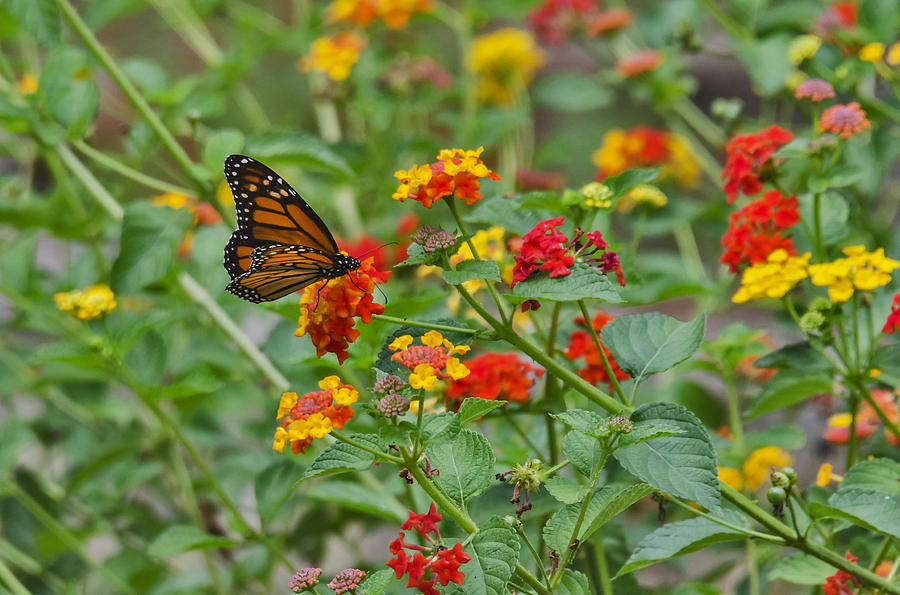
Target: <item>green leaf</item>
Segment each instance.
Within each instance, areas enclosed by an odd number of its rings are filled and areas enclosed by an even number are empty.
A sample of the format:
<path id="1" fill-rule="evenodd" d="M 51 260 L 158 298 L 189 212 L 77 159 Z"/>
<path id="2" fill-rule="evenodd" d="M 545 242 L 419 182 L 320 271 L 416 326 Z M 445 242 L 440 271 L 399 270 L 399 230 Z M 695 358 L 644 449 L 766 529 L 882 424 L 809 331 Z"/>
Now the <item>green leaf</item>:
<path id="1" fill-rule="evenodd" d="M 797 403 L 815 394 L 827 393 L 832 390 L 832 377 L 819 374 L 814 376 L 809 373 L 804 374 L 800 372 L 784 371 L 778 373 L 768 381 L 745 414 L 748 419 L 753 419 L 760 416 Z"/>
<path id="2" fill-rule="evenodd" d="M 815 586 L 824 583 L 826 578 L 835 573 L 835 568 L 828 563 L 802 553 L 798 553 L 780 561 L 769 573 L 769 580 L 782 580 L 801 585 Z"/>
<path id="3" fill-rule="evenodd" d="M 671 423 L 683 430 L 682 434 L 657 438 L 626 448 L 616 450 L 613 454 L 626 470 L 658 489 L 695 502 L 711 511 L 720 507 L 720 494 L 717 476 L 715 452 L 706 429 L 695 415 L 679 404 L 656 402 L 639 406 L 630 419 L 635 423 L 647 420 L 659 420 Z"/>
<path id="4" fill-rule="evenodd" d="M 281 510 L 284 503 L 290 495 L 293 488 L 298 469 L 298 465 L 291 459 L 283 459 L 270 464 L 256 475 L 254 482 L 254 488 L 257 510 L 261 523 L 265 525 L 274 519 Z"/>
<path id="5" fill-rule="evenodd" d="M 544 484 L 548 492 L 552 496 L 557 500 L 565 504 L 572 504 L 582 501 L 591 489 L 591 486 L 587 484 L 579 484 L 566 478 L 558 476 L 555 476 L 548 479 Z"/>
<path id="6" fill-rule="evenodd" d="M 467 595 L 506 595 L 509 591 L 507 584 L 518 562 L 520 543 L 515 531 L 509 524 L 500 517 L 492 517 L 480 527 L 470 546 L 463 549 L 472 557 L 470 561 L 459 568 L 466 574 L 460 589 Z"/>
<path id="7" fill-rule="evenodd" d="M 855 465 L 845 474 L 837 492 L 830 497 L 828 503 L 830 507 L 843 513 L 839 515 L 830 514 L 826 516 L 839 516 L 864 527 L 896 537 L 900 537 L 900 463 L 889 459 L 880 458 L 860 462 Z"/>
<path id="8" fill-rule="evenodd" d="M 820 193 L 830 188 L 838 188 L 856 185 L 862 180 L 866 173 L 862 167 L 857 165 L 846 165 L 833 169 L 827 176 L 818 175 L 814 174 L 810 176 L 809 183 L 809 190 L 814 193 Z"/>
<path id="9" fill-rule="evenodd" d="M 505 406 L 508 402 L 470 397 L 465 398 L 456 415 L 461 423 L 467 423 L 473 421 L 482 417 L 495 409 Z"/>
<path id="10" fill-rule="evenodd" d="M 455 270 L 443 270 L 443 277 L 446 282 L 451 285 L 457 285 L 467 281 L 485 279 L 497 281 L 501 281 L 499 268 L 496 262 L 492 260 L 463 260 L 457 266 Z"/>
<path id="11" fill-rule="evenodd" d="M 455 236 L 454 245 L 444 250 L 437 250 L 433 252 L 426 252 L 423 246 L 412 242 L 407 249 L 407 258 L 402 262 L 399 263 L 394 267 L 424 264 L 435 266 L 443 266 L 443 254 L 455 254 L 466 239 L 462 236 Z"/>
<path id="12" fill-rule="evenodd" d="M 637 423 L 634 423 L 630 432 L 620 435 L 617 445 L 618 448 L 626 448 L 659 437 L 676 435 L 685 433 L 683 429 L 677 425 L 669 422 L 654 420 L 649 420 Z"/>
<path id="13" fill-rule="evenodd" d="M 371 488 L 352 481 L 331 480 L 314 484 L 304 491 L 304 496 L 309 499 L 340 506 L 348 510 L 352 510 L 387 520 L 393 524 L 400 523 L 406 520 L 407 516 L 402 508 L 398 509 L 387 504 L 389 497 L 385 495 L 374 492 Z"/>
<path id="14" fill-rule="evenodd" d="M 563 572 L 563 576 L 555 591 L 556 595 L 589 595 L 592 593 L 587 576 L 580 572 L 566 568 Z"/>
<path id="15" fill-rule="evenodd" d="M 780 424 L 757 431 L 744 434 L 745 447 L 748 452 L 767 446 L 774 446 L 786 449 L 793 450 L 802 448 L 806 442 L 806 437 L 803 429 L 796 425 L 788 424 Z"/>
<path id="16" fill-rule="evenodd" d="M 606 324 L 601 331 L 601 341 L 612 353 L 618 366 L 636 379 L 641 379 L 652 374 L 666 370 L 694 354 L 702 342 L 706 321 L 705 314 L 700 314 L 691 321 L 684 323 L 656 312 L 618 317 Z"/>
<path id="17" fill-rule="evenodd" d="M 825 244 L 833 244 L 844 238 L 848 232 L 847 223 L 849 215 L 849 205 L 846 199 L 836 192 L 823 192 L 820 197 L 820 211 L 822 236 Z M 798 210 L 803 221 L 814 221 L 814 198 L 812 194 L 806 193 L 798 196 Z"/>
<path id="18" fill-rule="evenodd" d="M 609 105 L 614 97 L 614 93 L 602 83 L 599 77 L 588 75 L 584 73 L 565 72 L 543 76 L 534 87 L 532 95 L 537 105 L 564 112 L 577 113 L 595 110 Z"/>
<path id="19" fill-rule="evenodd" d="M 744 534 L 737 532 L 705 518 L 698 517 L 688 520 L 666 524 L 648 535 L 638 544 L 625 564 L 621 567 L 616 576 L 620 576 L 632 571 L 652 564 L 696 551 L 718 542 L 746 538 Z M 727 521 L 739 527 L 743 524 L 743 518 L 736 514 L 728 516 Z"/>
<path id="20" fill-rule="evenodd" d="M 324 172 L 348 178 L 354 177 L 354 172 L 345 159 L 314 135 L 290 129 L 274 129 L 259 134 L 248 139 L 244 149 L 250 156 L 259 159 L 274 159 L 295 164 L 306 170 Z"/>
<path id="21" fill-rule="evenodd" d="M 845 474 L 838 491 L 842 488 L 853 488 L 877 490 L 893 496 L 900 496 L 900 462 L 885 458 L 877 458 L 858 462 L 849 470 Z"/>
<path id="22" fill-rule="evenodd" d="M 563 449 L 565 455 L 582 475 L 590 477 L 594 468 L 596 467 L 602 455 L 602 448 L 600 442 L 594 438 L 573 430 L 565 435 Z"/>
<path id="23" fill-rule="evenodd" d="M 225 128 L 214 132 L 208 139 L 204 149 L 203 158 L 204 163 L 211 172 L 215 172 L 217 177 L 221 175 L 225 158 L 229 155 L 242 152 L 245 141 L 245 137 L 243 133 L 236 129 Z"/>
<path id="24" fill-rule="evenodd" d="M 875 352 L 872 362 L 872 367 L 880 369 L 884 373 L 896 376 L 900 376 L 900 342 L 882 347 Z"/>
<path id="25" fill-rule="evenodd" d="M 580 299 L 601 299 L 608 303 L 621 303 L 622 299 L 606 275 L 594 267 L 581 263 L 575 263 L 569 275 L 561 277 L 551 278 L 544 272 L 540 272 L 522 282 L 516 283 L 511 294 L 505 294 L 506 298 L 516 303 L 529 299 L 535 299 L 558 302 L 565 302 L 576 301 Z"/>
<path id="26" fill-rule="evenodd" d="M 44 46 L 50 46 L 59 42 L 61 29 L 60 22 L 60 12 L 54 0 L 5 0 L 4 7 L 19 24 L 24 31 Z"/>
<path id="27" fill-rule="evenodd" d="M 636 484 L 616 484 L 605 486 L 592 494 L 576 539 L 582 543 L 610 520 L 644 497 L 655 491 L 653 487 L 644 483 Z M 581 513 L 582 503 L 573 503 L 565 506 L 553 514 L 544 527 L 543 534 L 547 547 L 561 554 L 569 547 L 576 523 Z"/>
<path id="28" fill-rule="evenodd" d="M 427 443 L 431 443 L 446 442 L 455 439 L 459 433 L 461 426 L 461 421 L 456 415 L 451 412 L 444 412 L 435 414 L 425 414 L 422 426 L 422 434 L 423 440 Z"/>
<path id="29" fill-rule="evenodd" d="M 596 436 L 599 426 L 608 418 L 604 416 L 592 411 L 577 409 L 570 409 L 558 414 L 551 414 L 551 416 L 567 424 L 574 430 L 590 436 Z"/>
<path id="30" fill-rule="evenodd" d="M 126 205 L 122 228 L 120 252 L 113 266 L 111 277 L 113 291 L 117 293 L 130 293 L 139 290 L 163 277 L 175 261 L 175 255 L 185 233 L 193 222 L 193 215 L 185 210 L 154 206 L 146 202 L 137 202 Z"/>
<path id="31" fill-rule="evenodd" d="M 662 169 L 661 167 L 654 167 L 650 168 L 635 168 L 624 171 L 621 173 L 604 179 L 602 183 L 610 189 L 613 193 L 611 198 L 615 199 L 625 194 L 640 184 L 650 183 L 657 179 Z"/>
<path id="32" fill-rule="evenodd" d="M 529 193 L 524 193 L 511 198 L 500 196 L 487 197 L 478 203 L 463 216 L 465 221 L 484 223 L 490 225 L 501 225 L 508 231 L 522 236 L 529 231 L 538 223 L 551 217 L 553 213 L 547 211 L 523 208 L 521 202 Z"/>
<path id="33" fill-rule="evenodd" d="M 753 364 L 753 368 L 768 368 L 798 370 L 806 372 L 813 371 L 832 371 L 833 367 L 829 360 L 819 351 L 812 347 L 809 342 L 800 342 L 787 345 L 760 357 Z"/>
<path id="34" fill-rule="evenodd" d="M 89 68 L 86 53 L 80 49 L 61 45 L 52 52 L 41 72 L 39 82 L 38 95 L 45 106 L 68 131 L 71 138 L 77 138 L 83 135 L 90 124 L 96 119 L 99 108 L 99 89 L 95 81 L 89 75 Z"/>
<path id="35" fill-rule="evenodd" d="M 775 94 L 783 88 L 785 81 L 794 68 L 787 58 L 787 49 L 793 37 L 788 35 L 778 34 L 763 38 L 736 42 L 736 48 L 738 57 L 745 65 L 753 83 L 763 95 L 768 96 Z"/>
<path id="36" fill-rule="evenodd" d="M 470 498 L 484 491 L 492 483 L 495 458 L 488 440 L 482 434 L 463 428 L 454 440 L 428 445 L 426 449 L 432 468 L 438 469 L 441 473 L 434 479 L 445 492 L 458 504 L 462 504 Z"/>
<path id="37" fill-rule="evenodd" d="M 355 447 L 343 442 L 337 442 L 332 444 L 321 453 L 317 457 L 295 484 L 298 485 L 308 479 L 366 469 L 370 468 L 375 463 L 375 455 L 367 451 Z M 379 451 L 385 450 L 376 436 L 369 434 L 354 434 L 349 438 Z"/>
<path id="38" fill-rule="evenodd" d="M 159 534 L 149 546 L 147 552 L 150 556 L 167 557 L 190 551 L 202 550 L 218 548 L 231 548 L 237 544 L 234 540 L 209 534 L 197 527 L 190 525 L 174 525 Z"/>
<path id="39" fill-rule="evenodd" d="M 155 385 L 160 383 L 167 359 L 167 348 L 163 337 L 157 332 L 153 330 L 147 330 L 134 344 L 125 357 L 125 362 L 131 372 L 139 383 L 145 385 Z"/>
<path id="40" fill-rule="evenodd" d="M 395 581 L 394 576 L 394 571 L 390 569 L 383 569 L 373 573 L 369 573 L 360 585 L 356 590 L 357 595 L 383 595 L 388 587 Z"/>

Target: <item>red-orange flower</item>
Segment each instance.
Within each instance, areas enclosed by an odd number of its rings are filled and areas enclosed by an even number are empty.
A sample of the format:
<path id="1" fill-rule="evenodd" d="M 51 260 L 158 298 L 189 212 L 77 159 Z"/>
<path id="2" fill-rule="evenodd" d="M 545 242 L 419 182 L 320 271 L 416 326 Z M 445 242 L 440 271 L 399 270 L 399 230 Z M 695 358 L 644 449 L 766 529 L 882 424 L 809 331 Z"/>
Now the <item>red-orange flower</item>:
<path id="1" fill-rule="evenodd" d="M 345 275 L 328 281 L 323 280 L 305 288 L 300 301 L 300 313 L 297 330 L 294 334 L 299 337 L 309 333 L 319 358 L 329 352 L 336 354 L 340 364 L 349 356 L 347 348 L 359 335 L 359 331 L 354 328 L 357 316 L 365 323 L 371 322 L 372 314 L 381 314 L 384 310 L 384 306 L 374 302 L 372 293 L 376 283 L 385 283 L 391 272 L 378 272 L 373 265 L 373 257 L 363 259 L 360 268 Z"/>
<path id="2" fill-rule="evenodd" d="M 590 333 L 584 330 L 577 330 L 571 335 L 569 344 L 564 355 L 572 361 L 583 359 L 586 366 L 578 370 L 579 376 L 594 384 L 605 382 L 609 383 L 610 379 L 606 371 L 603 361 Z M 600 343 L 616 379 L 623 380 L 629 378 L 629 375 L 618 367 L 610 351 Z M 602 312 L 597 312 L 594 316 L 592 322 L 593 328 L 599 333 L 604 326 L 614 318 Z M 580 325 L 585 325 L 585 320 L 583 316 L 575 317 L 575 322 Z"/>
<path id="3" fill-rule="evenodd" d="M 811 79 L 804 82 L 798 86 L 795 92 L 796 99 L 809 99 L 814 102 L 818 102 L 827 99 L 835 97 L 835 92 L 831 84 L 821 79 Z"/>
<path id="4" fill-rule="evenodd" d="M 631 26 L 634 18 L 632 12 L 626 8 L 612 8 L 600 12 L 589 18 L 587 26 L 587 34 L 593 36 L 609 34 L 618 30 Z"/>
<path id="5" fill-rule="evenodd" d="M 854 134 L 857 134 L 870 127 L 870 123 L 858 102 L 851 102 L 845 105 L 840 104 L 829 107 L 821 114 L 819 125 L 820 129 L 826 132 L 831 132 L 839 135 L 843 138 L 848 138 Z"/>
<path id="6" fill-rule="evenodd" d="M 527 20 L 539 39 L 546 43 L 556 44 L 564 42 L 568 37 L 570 33 L 577 31 L 583 24 L 585 18 L 597 9 L 595 0 L 545 0 L 528 15 Z"/>
<path id="7" fill-rule="evenodd" d="M 740 192 L 749 196 L 759 193 L 763 187 L 759 177 L 774 167 L 772 156 L 779 147 L 793 139 L 793 133 L 774 125 L 766 129 L 755 133 L 735 136 L 731 139 L 726 147 L 727 159 L 721 175 L 722 179 L 726 180 L 724 187 L 729 203 L 734 201 Z"/>
<path id="8" fill-rule="evenodd" d="M 842 570 L 837 570 L 835 574 L 828 577 L 822 587 L 824 595 L 854 595 L 854 591 L 845 583 L 850 580 L 854 585 L 859 586 L 859 580 L 852 575 Z M 857 561 L 857 557 L 853 555 L 848 551 L 845 557 L 850 562 L 855 564 Z"/>
<path id="9" fill-rule="evenodd" d="M 881 417 L 867 401 L 863 401 L 856 417 L 855 436 L 860 439 L 868 438 L 876 432 L 881 423 Z M 828 427 L 823 436 L 829 442 L 840 444 L 847 444 L 850 435 L 851 413 L 839 413 L 829 417 L 827 423 Z M 883 389 L 872 389 L 871 393 L 872 399 L 885 416 L 895 424 L 900 422 L 900 412 L 893 393 Z M 898 442 L 896 436 L 886 428 L 885 433 L 888 442 L 896 446 Z"/>
<path id="10" fill-rule="evenodd" d="M 616 70 L 622 76 L 628 78 L 655 70 L 663 63 L 663 53 L 656 50 L 646 49 L 619 59 L 616 64 Z"/>
<path id="11" fill-rule="evenodd" d="M 786 230 L 800 221 L 796 196 L 784 197 L 778 190 L 771 190 L 731 215 L 728 230 L 722 237 L 721 243 L 725 250 L 719 261 L 728 265 L 730 272 L 736 273 L 741 265 L 766 262 L 768 255 L 778 249 L 783 249 L 792 257 L 796 252 L 791 238 L 787 236 Z"/>
<path id="12" fill-rule="evenodd" d="M 663 130 L 654 129 L 646 126 L 637 126 L 630 129 L 610 129 L 603 137 L 601 146 L 592 153 L 592 161 L 598 168 L 596 179 L 602 182 L 606 177 L 618 175 L 629 168 L 663 166 L 658 180 L 673 178 L 681 185 L 687 187 L 693 186 L 699 177 L 700 171 L 698 161 L 688 141 L 679 135 Z"/>
<path id="13" fill-rule="evenodd" d="M 892 302 L 891 311 L 887 318 L 882 330 L 883 333 L 892 333 L 898 329 L 900 329 L 900 291 L 894 297 Z"/>
<path id="14" fill-rule="evenodd" d="M 353 387 L 340 381 L 338 376 L 332 375 L 321 380 L 318 385 L 323 390 L 307 393 L 298 398 L 296 392 L 285 392 L 281 398 L 276 418 L 282 420 L 276 430 L 272 449 L 281 452 L 286 444 L 290 443 L 291 451 L 295 454 L 302 454 L 314 439 L 320 438 L 329 433 L 334 429 L 342 429 L 347 421 L 355 415 L 351 405 L 359 399 L 358 391 Z"/>
<path id="15" fill-rule="evenodd" d="M 409 170 L 397 170 L 394 175 L 400 182 L 397 191 L 391 196 L 396 200 L 404 201 L 407 197 L 417 201 L 427 208 L 431 208 L 434 202 L 446 196 L 454 196 L 470 205 L 474 204 L 484 197 L 480 192 L 480 179 L 485 177 L 492 180 L 500 180 L 499 176 L 489 169 L 482 161 L 480 156 L 484 149 L 480 146 L 477 150 L 445 149 L 438 154 L 436 162 L 419 166 L 414 164 Z"/>
<path id="16" fill-rule="evenodd" d="M 535 378 L 542 376 L 543 370 L 523 361 L 514 353 L 486 352 L 465 362 L 470 371 L 468 376 L 449 384 L 445 393 L 447 398 L 458 402 L 468 397 L 473 397 L 491 400 L 502 400 L 522 402 L 526 401 Z"/>

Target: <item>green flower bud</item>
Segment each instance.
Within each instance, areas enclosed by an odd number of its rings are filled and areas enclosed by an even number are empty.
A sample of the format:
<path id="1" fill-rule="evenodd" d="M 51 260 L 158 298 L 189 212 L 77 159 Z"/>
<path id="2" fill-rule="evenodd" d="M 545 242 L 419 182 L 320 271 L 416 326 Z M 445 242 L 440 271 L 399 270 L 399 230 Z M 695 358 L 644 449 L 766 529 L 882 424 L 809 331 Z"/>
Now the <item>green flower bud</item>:
<path id="1" fill-rule="evenodd" d="M 788 476 L 782 472 L 777 471 L 770 474 L 770 480 L 773 487 L 780 488 L 786 488 L 790 486 L 791 482 Z"/>
<path id="2" fill-rule="evenodd" d="M 809 333 L 818 331 L 826 322 L 825 316 L 819 311 L 813 311 L 811 310 L 807 312 L 800 318 L 799 325 L 801 329 L 804 333 Z"/>
<path id="3" fill-rule="evenodd" d="M 791 467 L 786 467 L 781 470 L 781 473 L 785 475 L 789 480 L 791 486 L 796 485 L 797 479 L 797 475 L 795 470 Z"/>
<path id="4" fill-rule="evenodd" d="M 830 310 L 833 304 L 827 299 L 823 297 L 817 297 L 813 299 L 809 306 L 809 311 L 824 312 Z"/>
<path id="5" fill-rule="evenodd" d="M 785 489 L 780 487 L 773 487 L 768 490 L 767 494 L 767 498 L 770 503 L 774 506 L 778 506 L 782 505 L 786 501 L 787 495 Z"/>

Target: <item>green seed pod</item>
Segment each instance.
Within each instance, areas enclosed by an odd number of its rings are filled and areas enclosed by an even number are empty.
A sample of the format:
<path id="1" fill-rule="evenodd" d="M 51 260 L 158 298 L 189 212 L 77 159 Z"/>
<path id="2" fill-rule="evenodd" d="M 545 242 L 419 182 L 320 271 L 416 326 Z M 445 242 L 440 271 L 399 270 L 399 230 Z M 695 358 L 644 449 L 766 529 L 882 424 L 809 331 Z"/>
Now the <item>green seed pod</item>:
<path id="1" fill-rule="evenodd" d="M 783 504 L 786 500 L 787 496 L 785 489 L 780 487 L 773 487 L 768 490 L 767 494 L 767 498 L 769 502 L 775 506 L 779 506 Z"/>
<path id="2" fill-rule="evenodd" d="M 791 484 L 789 477 L 781 471 L 775 471 L 770 476 L 770 480 L 773 487 L 782 488 L 788 488 Z"/>
<path id="3" fill-rule="evenodd" d="M 791 467 L 786 467 L 781 470 L 781 473 L 788 477 L 791 486 L 796 485 L 797 479 L 797 475 L 795 470 Z"/>

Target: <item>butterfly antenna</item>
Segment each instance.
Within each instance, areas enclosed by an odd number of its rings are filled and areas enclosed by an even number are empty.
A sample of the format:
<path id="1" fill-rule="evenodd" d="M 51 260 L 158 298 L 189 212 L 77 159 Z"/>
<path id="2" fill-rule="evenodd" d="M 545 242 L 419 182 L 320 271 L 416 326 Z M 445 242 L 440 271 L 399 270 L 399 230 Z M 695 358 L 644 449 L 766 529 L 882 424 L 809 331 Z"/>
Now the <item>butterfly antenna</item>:
<path id="1" fill-rule="evenodd" d="M 369 250 L 357 257 L 357 259 L 361 259 L 370 254 L 387 246 L 396 244 L 399 242 L 393 241 L 386 243 L 379 246 L 370 250 Z"/>
<path id="2" fill-rule="evenodd" d="M 386 305 L 388 303 L 388 299 L 384 291 L 376 284 L 375 287 L 377 288 L 384 298 L 384 301 Z"/>
<path id="3" fill-rule="evenodd" d="M 347 275 L 353 285 L 358 289 L 364 293 L 368 293 L 367 291 L 358 285 L 351 275 Z M 373 285 L 377 288 L 384 298 L 385 300 L 385 304 L 387 303 L 388 299 L 386 295 L 380 287 L 376 284 Z"/>

